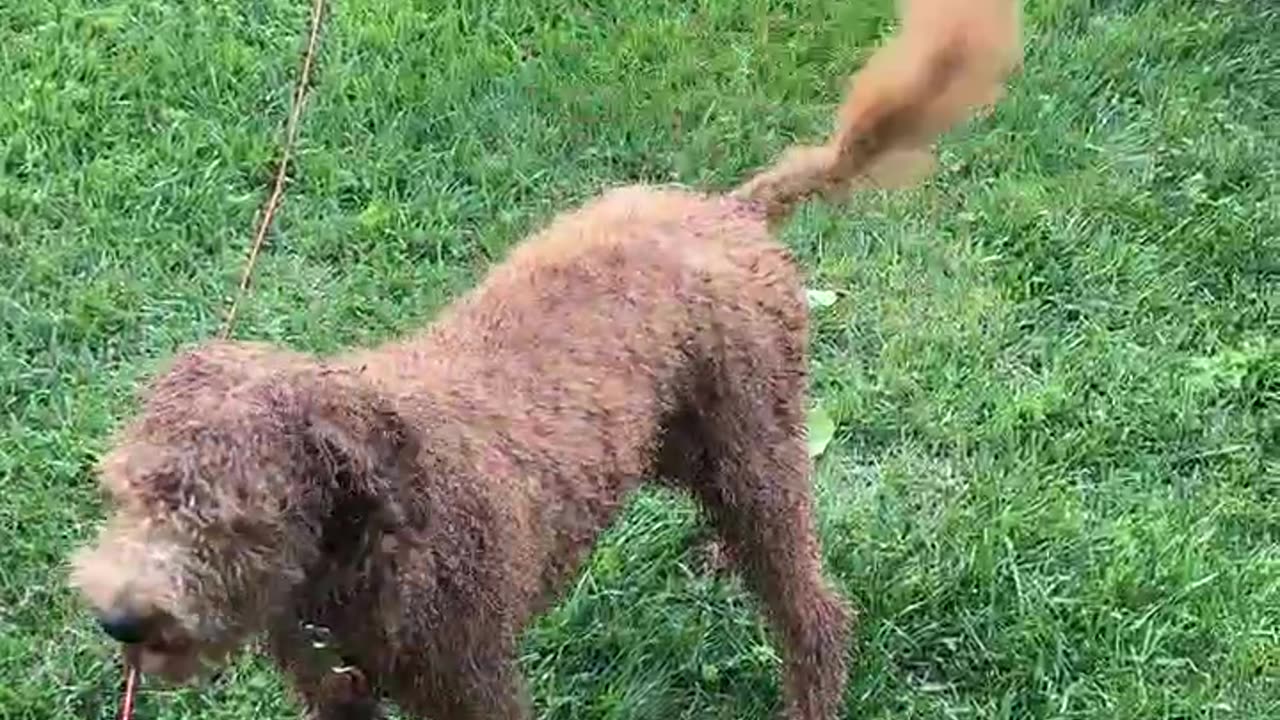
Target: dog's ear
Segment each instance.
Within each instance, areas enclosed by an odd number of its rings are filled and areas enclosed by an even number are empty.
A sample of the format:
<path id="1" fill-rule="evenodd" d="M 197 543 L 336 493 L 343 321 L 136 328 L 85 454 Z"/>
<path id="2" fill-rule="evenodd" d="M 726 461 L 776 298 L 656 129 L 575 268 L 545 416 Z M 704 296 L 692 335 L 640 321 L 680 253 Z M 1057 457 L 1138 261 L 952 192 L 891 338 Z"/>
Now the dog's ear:
<path id="1" fill-rule="evenodd" d="M 413 452 L 413 436 L 407 424 L 388 398 L 361 380 L 356 373 L 344 370 L 320 370 L 303 381 L 308 384 L 302 417 L 306 451 L 318 465 L 317 469 L 322 475 L 338 483 L 340 490 L 348 493 L 378 495 Z"/>
<path id="2" fill-rule="evenodd" d="M 148 385 L 142 412 L 121 431 L 114 448 L 103 461 L 104 486 L 117 501 L 177 521 L 188 519 L 200 527 L 217 526 L 221 519 L 271 516 L 257 510 L 278 505 L 282 509 L 319 502 L 326 503 L 341 495 L 379 495 L 409 453 L 411 434 L 390 400 L 352 370 L 327 368 L 308 356 L 247 344 L 215 343 L 179 355 L 166 371 Z"/>
<path id="3" fill-rule="evenodd" d="M 179 512 L 184 506 L 194 504 L 196 486 L 183 476 L 181 465 L 167 447 L 142 441 L 127 443 L 119 443 L 99 461 L 97 470 L 102 488 L 117 507 L 139 507 L 171 514 Z"/>

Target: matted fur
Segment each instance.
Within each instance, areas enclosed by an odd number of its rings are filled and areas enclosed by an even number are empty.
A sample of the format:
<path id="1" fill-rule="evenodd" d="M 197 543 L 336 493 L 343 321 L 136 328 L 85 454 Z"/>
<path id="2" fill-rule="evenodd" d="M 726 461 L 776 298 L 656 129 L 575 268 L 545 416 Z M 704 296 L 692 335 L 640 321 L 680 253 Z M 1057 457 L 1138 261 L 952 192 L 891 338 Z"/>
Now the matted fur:
<path id="1" fill-rule="evenodd" d="M 836 715 L 844 685 L 849 611 L 822 576 L 805 446 L 807 310 L 796 268 L 769 228 L 811 194 L 842 191 L 893 162 L 920 154 L 935 135 L 994 98 L 1021 57 L 1017 3 L 1012 0 L 917 0 L 905 6 L 905 29 L 856 76 L 829 143 L 791 152 L 777 165 L 725 196 L 646 187 L 617 189 L 551 223 L 419 335 L 379 347 L 322 359 L 254 343 L 213 342 L 183 353 L 148 386 L 143 407 L 101 465 L 115 512 L 98 541 L 75 558 L 73 581 L 102 618 L 126 619 L 142 636 L 126 650 L 145 671 L 183 680 L 254 636 L 261 636 L 313 717 L 356 720 L 377 714 L 376 696 L 388 696 L 413 715 L 448 720 L 528 717 L 529 703 L 513 659 L 518 637 L 529 618 L 552 602 L 633 489 L 650 477 L 676 484 L 699 499 L 770 619 L 783 648 L 786 718 L 828 720 Z M 308 620 L 331 628 L 342 652 L 363 671 L 369 686 L 337 693 L 329 669 L 317 663 L 298 625 Z"/>

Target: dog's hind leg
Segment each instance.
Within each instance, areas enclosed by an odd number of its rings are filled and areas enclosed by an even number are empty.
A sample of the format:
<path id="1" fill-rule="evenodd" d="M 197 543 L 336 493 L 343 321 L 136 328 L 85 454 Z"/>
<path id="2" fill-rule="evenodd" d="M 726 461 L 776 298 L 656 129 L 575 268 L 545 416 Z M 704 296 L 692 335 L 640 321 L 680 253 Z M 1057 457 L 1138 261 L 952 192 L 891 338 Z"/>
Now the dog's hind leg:
<path id="1" fill-rule="evenodd" d="M 833 720 L 838 712 L 846 679 L 846 645 L 850 615 L 845 602 L 823 578 L 815 518 L 809 459 L 805 434 L 805 375 L 795 362 L 798 351 L 788 353 L 786 341 L 764 343 L 743 353 L 735 353 L 742 367 L 732 367 L 731 356 L 700 410 L 702 439 L 707 443 L 702 465 L 703 476 L 689 481 L 690 489 L 697 495 L 720 532 L 741 574 L 761 599 L 783 648 L 787 720 Z M 767 379 L 764 383 L 751 382 L 750 378 Z"/>
<path id="2" fill-rule="evenodd" d="M 755 448 L 741 448 L 737 454 L 721 458 L 700 494 L 746 582 L 760 597 L 783 647 L 787 720 L 833 720 L 838 710 L 845 682 L 849 613 L 842 599 L 823 578 L 812 512 L 811 496 L 807 488 L 807 453 L 805 445 L 795 439 L 771 438 Z"/>
<path id="3" fill-rule="evenodd" d="M 772 437 L 751 448 L 743 447 L 721 457 L 701 495 L 746 581 L 758 593 L 783 646 L 787 720 L 832 720 L 836 715 L 844 688 L 848 612 L 844 603 L 823 578 L 813 519 L 806 446 L 798 438 Z"/>

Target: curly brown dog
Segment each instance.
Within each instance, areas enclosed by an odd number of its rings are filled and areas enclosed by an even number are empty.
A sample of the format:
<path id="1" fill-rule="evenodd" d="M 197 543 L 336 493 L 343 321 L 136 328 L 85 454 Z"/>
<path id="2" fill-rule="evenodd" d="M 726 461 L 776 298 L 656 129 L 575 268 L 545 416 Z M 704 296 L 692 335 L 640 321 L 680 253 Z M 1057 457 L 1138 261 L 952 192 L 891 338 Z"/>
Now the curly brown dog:
<path id="1" fill-rule="evenodd" d="M 184 352 L 146 390 L 144 406 L 102 463 L 102 478 L 116 511 L 97 543 L 75 557 L 73 581 L 95 609 L 102 627 L 143 671 L 182 680 L 260 635 L 314 718 L 372 718 L 385 696 L 409 714 L 443 720 L 525 719 L 531 713 L 514 658 L 518 637 L 531 616 L 551 603 L 631 492 L 646 479 L 661 478 L 696 495 L 767 612 L 785 657 L 785 718 L 828 720 L 836 715 L 844 688 L 848 610 L 822 576 L 805 446 L 807 311 L 796 269 L 770 228 L 807 196 L 844 193 L 863 178 L 920 155 L 938 134 L 994 100 L 1022 57 L 1016 0 L 919 0 L 905 4 L 903 31 L 855 77 L 828 143 L 791 151 L 779 164 L 724 196 L 639 186 L 616 190 L 552 222 L 417 337 L 337 357 L 318 358 L 258 344 L 217 342 Z M 331 630 L 335 651 L 356 670 L 340 674 L 317 660 L 305 622 Z"/>

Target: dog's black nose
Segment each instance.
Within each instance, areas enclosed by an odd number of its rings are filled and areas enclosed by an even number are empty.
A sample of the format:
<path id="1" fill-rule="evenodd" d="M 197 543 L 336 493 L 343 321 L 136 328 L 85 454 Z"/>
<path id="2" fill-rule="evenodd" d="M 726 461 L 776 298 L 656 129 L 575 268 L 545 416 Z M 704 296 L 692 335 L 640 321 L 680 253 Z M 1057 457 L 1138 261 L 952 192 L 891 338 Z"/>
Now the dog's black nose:
<path id="1" fill-rule="evenodd" d="M 99 626 L 106 634 L 116 641 L 127 644 L 134 644 L 143 641 L 143 622 L 139 617 L 123 613 L 102 615 L 98 619 Z"/>

